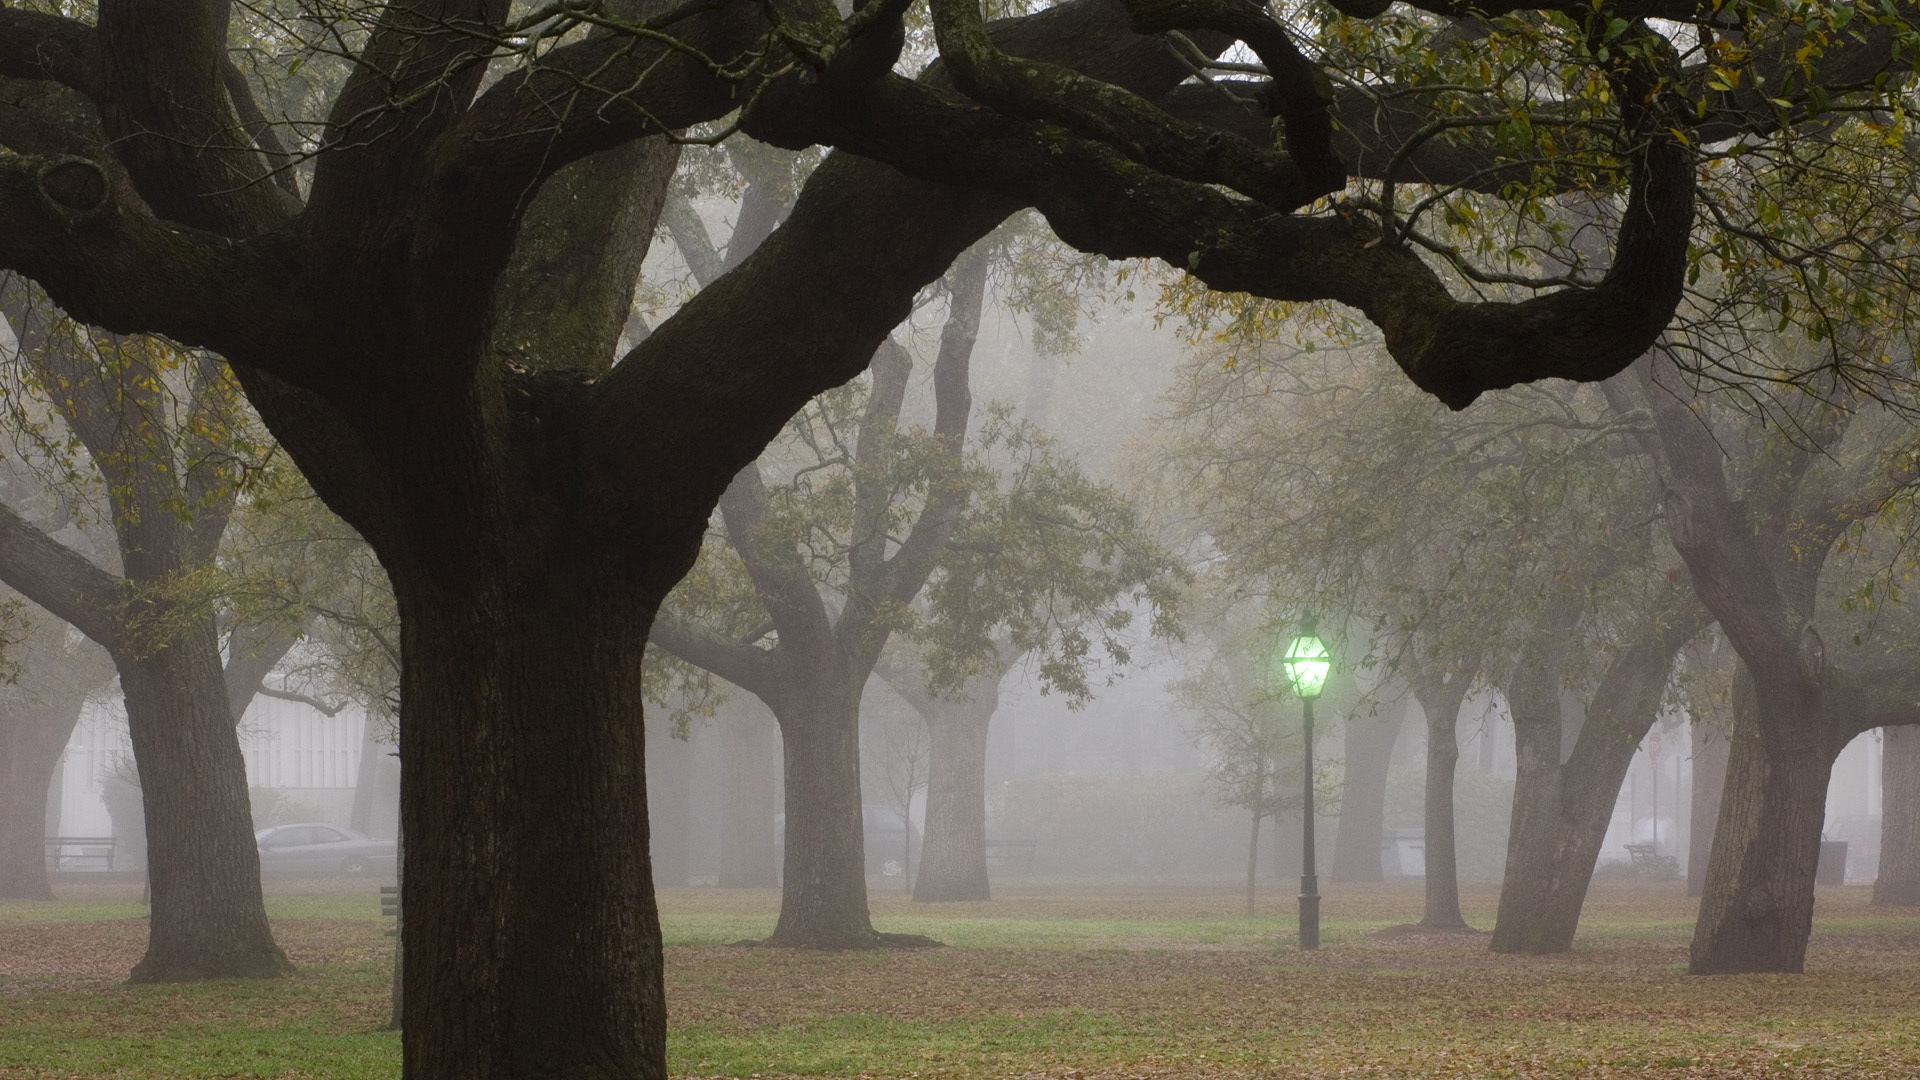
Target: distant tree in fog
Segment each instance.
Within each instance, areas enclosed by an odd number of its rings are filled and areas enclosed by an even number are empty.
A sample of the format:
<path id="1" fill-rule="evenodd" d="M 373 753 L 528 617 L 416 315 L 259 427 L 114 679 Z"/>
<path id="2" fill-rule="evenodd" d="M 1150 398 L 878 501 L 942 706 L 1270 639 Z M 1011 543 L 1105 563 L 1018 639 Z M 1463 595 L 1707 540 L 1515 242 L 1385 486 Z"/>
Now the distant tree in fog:
<path id="1" fill-rule="evenodd" d="M 239 617 L 216 560 L 243 487 L 268 456 L 266 438 L 250 420 L 236 381 L 218 358 L 150 337 L 108 335 L 70 321 L 26 280 L 11 276 L 0 290 L 0 306 L 18 344 L 8 359 L 5 423 L 14 448 L 0 481 L 0 579 L 107 650 L 119 674 L 144 804 L 152 913 L 147 953 L 132 972 L 136 982 L 272 975 L 290 970 L 266 920 L 236 720 L 266 674 L 300 636 L 280 620 Z M 114 540 L 109 554 L 62 542 L 81 521 L 97 522 Z"/>
<path id="2" fill-rule="evenodd" d="M 1265 662 L 1271 652 L 1270 643 L 1257 643 L 1265 634 L 1251 630 L 1214 653 L 1199 670 L 1170 684 L 1175 700 L 1189 716 L 1193 738 L 1209 755 L 1209 782 L 1220 802 L 1248 811 L 1249 825 L 1246 871 L 1245 913 L 1256 912 L 1259 839 L 1263 820 L 1302 809 L 1299 719 L 1289 723 L 1282 715 L 1281 703 L 1293 700 L 1284 686 L 1276 686 Z"/>

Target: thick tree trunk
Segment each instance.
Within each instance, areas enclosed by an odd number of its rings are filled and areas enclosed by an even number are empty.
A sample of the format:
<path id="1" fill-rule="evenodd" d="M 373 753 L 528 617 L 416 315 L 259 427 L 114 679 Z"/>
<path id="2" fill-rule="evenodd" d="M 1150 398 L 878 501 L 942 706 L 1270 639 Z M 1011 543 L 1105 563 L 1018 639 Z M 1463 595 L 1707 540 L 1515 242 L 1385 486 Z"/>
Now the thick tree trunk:
<path id="1" fill-rule="evenodd" d="M 837 687 L 824 677 L 809 687 L 797 688 L 771 703 L 781 726 L 785 766 L 785 817 L 781 908 L 774 933 L 766 940 L 768 945 L 817 948 L 867 948 L 884 944 L 871 925 L 866 884 L 858 718 L 859 687 Z"/>
<path id="2" fill-rule="evenodd" d="M 779 809 L 779 731 L 776 723 L 753 702 L 745 708 L 733 710 L 721 721 L 721 734 L 726 757 L 727 801 L 723 829 L 719 886 L 725 888 L 774 888 L 779 882 L 773 821 Z"/>
<path id="3" fill-rule="evenodd" d="M 1687 877 L 1689 897 L 1700 897 L 1704 891 L 1726 776 L 1730 749 L 1729 733 L 1705 723 L 1696 721 L 1689 726 L 1692 755 Z"/>
<path id="4" fill-rule="evenodd" d="M 54 896 L 46 872 L 46 847 L 49 787 L 86 699 L 84 694 L 67 693 L 0 703 L 0 899 L 52 900 Z"/>
<path id="5" fill-rule="evenodd" d="M 1872 899 L 1874 905 L 1899 906 L 1920 906 L 1920 727 L 1903 726 L 1882 728 L 1884 742 L 1882 761 L 1882 817 L 1879 866 Z"/>
<path id="6" fill-rule="evenodd" d="M 264 910 L 245 770 L 211 624 L 187 630 L 160 649 L 138 656 L 116 658 L 127 710 L 130 736 L 141 779 L 151 903 L 149 950 L 132 972 L 133 982 L 170 982 L 212 978 L 273 976 L 291 970 L 285 955 L 273 941 Z"/>
<path id="7" fill-rule="evenodd" d="M 1554 931 L 1578 919 L 1577 903 L 1570 921 L 1555 905 L 1570 892 L 1556 878 L 1561 867 L 1561 827 L 1562 794 L 1561 743 L 1563 724 L 1558 678 L 1526 666 L 1507 691 L 1515 732 L 1516 772 L 1507 857 L 1491 949 L 1503 953 L 1565 951 Z"/>
<path id="8" fill-rule="evenodd" d="M 404 1071 L 413 1080 L 461 1080 L 481 1076 L 665 1077 L 661 938 L 650 872 L 641 669 L 648 627 L 665 585 L 629 589 L 607 560 L 564 549 L 511 561 L 526 568 L 511 576 L 488 553 L 425 572 L 401 564 L 392 573 L 403 616 L 403 822 L 407 918 L 403 972 Z"/>
<path id="9" fill-rule="evenodd" d="M 930 712 L 923 713 L 930 735 L 924 842 L 913 897 L 920 902 L 981 901 L 991 899 L 986 849 L 985 781 L 988 734 L 998 698 L 997 681 L 993 688 L 970 701 L 938 703 Z"/>
<path id="10" fill-rule="evenodd" d="M 1829 780 L 1836 749 L 1821 738 L 1817 718 L 1766 717 L 1762 711 L 1792 708 L 1792 701 L 1741 701 L 1759 696 L 1736 689 L 1736 720 L 1723 796 L 1691 953 L 1690 973 L 1802 972 L 1812 917 L 1815 876 Z"/>
<path id="11" fill-rule="evenodd" d="M 1381 851 L 1384 825 L 1384 809 L 1389 767 L 1394 749 L 1405 721 L 1408 702 L 1403 699 L 1381 718 L 1350 717 L 1346 722 L 1344 774 L 1331 880 L 1335 882 L 1375 882 L 1383 880 Z"/>
<path id="12" fill-rule="evenodd" d="M 1459 751 L 1457 740 L 1458 699 L 1453 699 L 1452 708 L 1439 708 L 1427 715 L 1428 738 L 1424 804 L 1424 857 L 1425 893 L 1422 926 L 1447 929 L 1467 927 L 1459 903 L 1454 791 Z"/>

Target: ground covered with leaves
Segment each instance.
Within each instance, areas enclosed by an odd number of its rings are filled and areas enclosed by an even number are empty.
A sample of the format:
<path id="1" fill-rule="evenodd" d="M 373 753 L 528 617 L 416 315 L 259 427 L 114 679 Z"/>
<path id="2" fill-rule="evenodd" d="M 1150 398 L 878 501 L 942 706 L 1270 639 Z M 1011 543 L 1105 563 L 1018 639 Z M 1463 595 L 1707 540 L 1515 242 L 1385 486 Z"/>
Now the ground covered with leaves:
<path id="1" fill-rule="evenodd" d="M 1482 934 L 1424 932 L 1406 925 L 1419 914 L 1418 882 L 1332 888 L 1326 901 L 1326 947 L 1311 955 L 1294 949 L 1292 899 L 1276 887 L 1257 916 L 1245 916 L 1228 880 L 1009 881 L 992 903 L 925 906 L 876 893 L 879 928 L 934 935 L 950 947 L 925 952 L 819 953 L 737 946 L 771 927 L 776 893 L 690 889 L 664 893 L 672 1071 L 683 1076 L 1049 1077 L 1076 1080 L 1172 1077 L 1920 1077 L 1920 916 L 1869 908 L 1864 888 L 1822 889 L 1807 975 L 1689 978 L 1684 969 L 1693 910 L 1679 882 L 1597 882 L 1574 953 L 1549 959 L 1492 956 Z M 125 887 L 68 884 L 55 904 L 0 903 L 0 1077 L 397 1077 L 398 1037 L 385 1030 L 390 953 L 372 884 L 304 887 L 269 897 L 277 936 L 301 969 L 292 979 L 161 988 L 123 985 L 144 941 L 143 909 Z M 1469 890 L 1469 920 L 1490 923 L 1492 890 Z"/>

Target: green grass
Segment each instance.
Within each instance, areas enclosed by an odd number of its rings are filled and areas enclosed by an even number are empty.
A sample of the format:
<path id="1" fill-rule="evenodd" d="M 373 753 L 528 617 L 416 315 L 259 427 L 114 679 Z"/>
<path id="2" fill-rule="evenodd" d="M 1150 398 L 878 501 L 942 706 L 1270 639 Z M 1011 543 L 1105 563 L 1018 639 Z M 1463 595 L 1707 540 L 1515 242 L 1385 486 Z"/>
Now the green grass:
<path id="1" fill-rule="evenodd" d="M 921 952 L 821 953 L 724 946 L 769 931 L 779 898 L 771 891 L 674 890 L 665 894 L 670 1068 L 680 1076 L 778 1076 L 1156 1078 L 1164 1076 L 1646 1078 L 1920 1077 L 1920 920 L 1867 909 L 1862 889 L 1823 890 L 1808 975 L 1695 979 L 1683 974 L 1692 907 L 1677 882 L 1597 885 L 1573 954 L 1552 958 L 1493 957 L 1476 935 L 1422 935 L 1401 928 L 1419 914 L 1418 882 L 1329 889 L 1323 951 L 1305 955 L 1293 948 L 1293 897 L 1269 885 L 1256 916 L 1241 915 L 1238 889 L 1227 879 L 1177 881 L 1014 881 L 990 903 L 917 906 L 886 892 L 872 899 L 879 928 L 936 936 L 951 947 Z M 131 988 L 122 981 L 143 940 L 137 898 L 76 894 L 46 905 L 0 904 L 0 1078 L 105 1077 L 397 1077 L 399 1039 L 386 1031 L 388 959 L 372 883 L 335 891 L 270 896 L 277 937 L 302 966 L 290 980 Z M 1470 922 L 1490 924 L 1493 892 L 1474 888 L 1463 898 Z"/>

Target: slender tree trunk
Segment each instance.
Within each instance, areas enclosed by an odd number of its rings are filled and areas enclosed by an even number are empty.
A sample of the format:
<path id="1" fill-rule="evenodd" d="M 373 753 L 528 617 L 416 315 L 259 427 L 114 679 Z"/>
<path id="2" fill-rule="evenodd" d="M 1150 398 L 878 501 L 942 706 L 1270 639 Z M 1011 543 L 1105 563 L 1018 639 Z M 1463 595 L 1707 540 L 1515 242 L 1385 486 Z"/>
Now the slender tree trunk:
<path id="1" fill-rule="evenodd" d="M 1687 876 L 1689 897 L 1700 897 L 1704 891 L 1727 772 L 1730 747 L 1729 733 L 1697 720 L 1689 726 L 1692 751 L 1692 773 Z"/>
<path id="2" fill-rule="evenodd" d="M 778 884 L 773 820 L 779 809 L 778 760 L 780 736 L 776 723 L 753 702 L 745 708 L 731 712 L 720 724 L 726 761 L 728 799 L 723 825 L 721 864 L 718 884 L 724 888 L 772 888 Z"/>
<path id="3" fill-rule="evenodd" d="M 1382 881 L 1382 843 L 1387 782 L 1392 755 L 1405 721 L 1408 702 L 1404 699 L 1383 717 L 1375 718 L 1350 717 L 1346 722 L 1345 767 L 1331 879 L 1335 882 L 1373 882 Z"/>
<path id="4" fill-rule="evenodd" d="M 64 693 L 36 699 L 0 703 L 0 899 L 50 900 L 54 898 L 46 871 L 48 796 L 51 782 L 85 702 L 85 693 Z"/>
<path id="5" fill-rule="evenodd" d="M 264 911 L 245 771 L 212 626 L 208 622 L 184 632 L 163 647 L 141 656 L 116 658 L 135 758 L 140 771 L 151 894 L 150 938 L 147 953 L 132 972 L 133 982 L 170 982 L 212 978 L 273 976 L 291 969 L 272 937 Z"/>
<path id="6" fill-rule="evenodd" d="M 1920 727 L 1901 726 L 1882 728 L 1884 741 L 1882 763 L 1882 818 L 1879 865 L 1872 901 L 1874 905 L 1920 907 Z"/>
<path id="7" fill-rule="evenodd" d="M 986 847 L 985 780 L 988 736 L 998 697 L 997 681 L 991 690 L 968 701 L 940 702 L 923 714 L 929 731 L 929 756 L 924 839 L 918 878 L 912 891 L 916 902 L 981 901 L 991 899 Z"/>
<path id="8" fill-rule="evenodd" d="M 1467 927 L 1459 903 L 1454 793 L 1456 769 L 1459 757 L 1457 738 L 1458 699 L 1451 709 L 1437 709 L 1427 715 L 1428 738 L 1424 804 L 1424 846 L 1425 904 L 1421 926 L 1449 929 Z"/>
<path id="9" fill-rule="evenodd" d="M 1817 716 L 1766 715 L 1796 708 L 1811 712 L 1807 702 L 1761 700 L 1744 674 L 1736 681 L 1736 718 L 1723 797 L 1691 952 L 1690 973 L 1802 972 L 1812 917 L 1815 878 L 1831 767 L 1837 750 L 1822 736 Z"/>
<path id="10" fill-rule="evenodd" d="M 1549 954 L 1570 950 L 1591 878 L 1620 790 L 1636 752 L 1653 725 L 1679 649 L 1699 626 L 1698 607 L 1689 602 L 1686 610 L 1696 613 L 1691 621 L 1660 611 L 1637 640 L 1614 656 L 1594 693 L 1569 755 L 1561 751 L 1571 702 L 1554 677 L 1540 677 L 1549 665 L 1535 660 L 1515 680 L 1509 699 L 1515 726 L 1517 770 L 1512 822 L 1499 907 L 1490 947 L 1496 953 Z"/>
<path id="11" fill-rule="evenodd" d="M 378 725 L 374 716 L 364 716 L 360 755 L 348 826 L 363 833 L 371 833 L 374 801 L 377 793 L 377 782 L 381 757 L 387 752 L 386 748 L 377 738 Z"/>
<path id="12" fill-rule="evenodd" d="M 1246 876 L 1245 914 L 1250 916 L 1257 913 L 1257 876 L 1260 828 L 1264 815 L 1262 807 L 1265 801 L 1265 770 L 1263 761 L 1257 768 L 1254 806 L 1250 814 L 1250 824 Z"/>
<path id="13" fill-rule="evenodd" d="M 486 1076 L 666 1076 L 660 930 L 650 871 L 641 668 L 649 624 L 668 582 L 632 586 L 617 561 L 556 542 L 554 552 L 444 552 L 439 566 L 398 563 L 391 572 L 403 617 L 402 809 L 407 913 L 403 970 L 404 1072 L 411 1080 L 458 1080 Z"/>
<path id="14" fill-rule="evenodd" d="M 871 925 L 866 885 L 858 726 L 859 687 L 836 686 L 824 676 L 810 686 L 794 688 L 771 704 L 781 724 L 785 766 L 785 820 L 782 903 L 777 925 L 767 945 L 821 948 L 864 948 L 882 944 Z"/>

